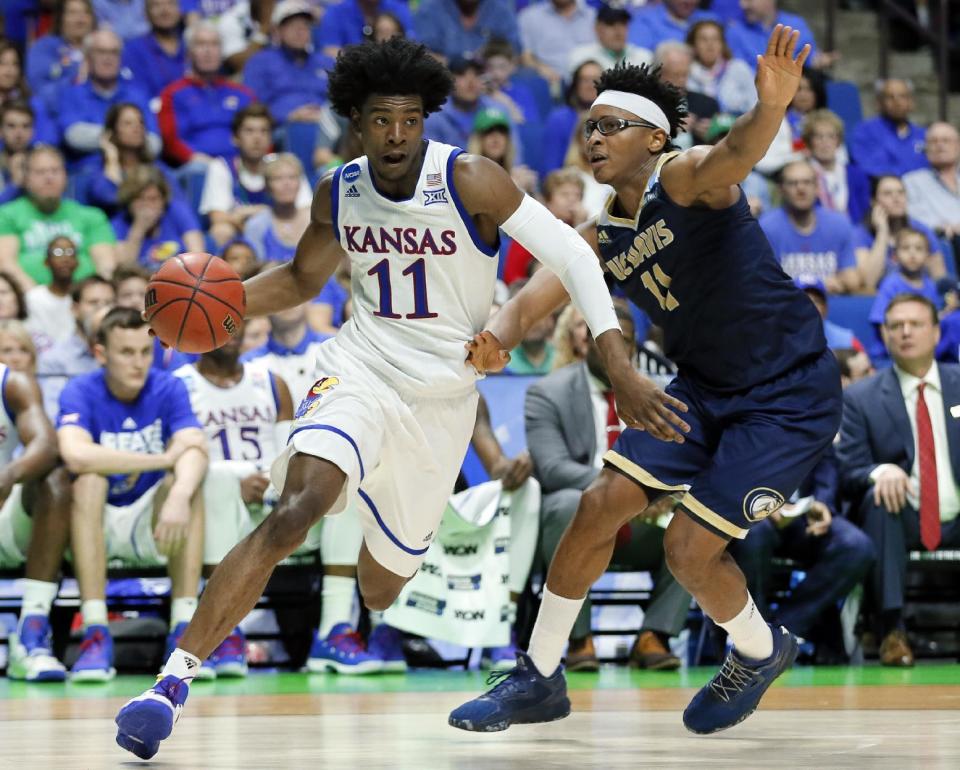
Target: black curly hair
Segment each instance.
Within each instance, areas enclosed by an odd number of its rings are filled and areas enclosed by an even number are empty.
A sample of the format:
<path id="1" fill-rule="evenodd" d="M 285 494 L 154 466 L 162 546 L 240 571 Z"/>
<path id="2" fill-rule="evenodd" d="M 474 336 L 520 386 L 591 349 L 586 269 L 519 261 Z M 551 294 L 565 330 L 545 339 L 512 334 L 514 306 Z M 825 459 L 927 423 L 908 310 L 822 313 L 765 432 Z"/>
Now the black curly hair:
<path id="1" fill-rule="evenodd" d="M 389 96 L 420 96 L 425 116 L 439 110 L 453 89 L 453 79 L 447 68 L 430 54 L 425 46 L 403 38 L 393 38 L 382 43 L 370 42 L 345 47 L 338 55 L 334 68 L 329 73 L 328 96 L 333 109 L 341 116 L 350 119 L 353 108 L 360 112 L 366 100 L 372 95 Z"/>
<path id="2" fill-rule="evenodd" d="M 671 139 L 676 138 L 688 113 L 685 95 L 681 89 L 660 79 L 661 66 L 634 65 L 621 62 L 615 67 L 605 70 L 596 84 L 598 95 L 607 90 L 623 91 L 645 97 L 656 103 L 664 112 L 669 122 Z"/>

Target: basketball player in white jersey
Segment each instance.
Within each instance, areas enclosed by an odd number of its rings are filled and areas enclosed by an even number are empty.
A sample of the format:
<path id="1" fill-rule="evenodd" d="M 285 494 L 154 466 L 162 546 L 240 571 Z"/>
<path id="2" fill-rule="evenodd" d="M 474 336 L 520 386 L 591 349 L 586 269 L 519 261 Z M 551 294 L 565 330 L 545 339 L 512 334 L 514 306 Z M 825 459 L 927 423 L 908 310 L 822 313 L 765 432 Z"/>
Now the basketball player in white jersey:
<path id="1" fill-rule="evenodd" d="M 237 335 L 221 348 L 203 355 L 196 363 L 184 365 L 173 373 L 186 385 L 193 411 L 207 436 L 210 462 L 204 482 L 205 510 L 204 565 L 214 565 L 272 509 L 272 502 L 265 498 L 269 485 L 267 471 L 285 442 L 293 412 L 290 392 L 285 382 L 262 363 L 240 363 L 241 336 Z M 217 677 L 243 677 L 247 672 L 244 634 L 238 625 L 219 645 L 208 660 Z"/>
<path id="2" fill-rule="evenodd" d="M 21 615 L 16 632 L 9 637 L 8 678 L 29 681 L 64 681 L 66 669 L 53 655 L 50 636 L 49 613 L 59 588 L 59 570 L 69 537 L 70 515 L 70 481 L 64 467 L 57 467 L 58 453 L 56 436 L 52 425 L 44 412 L 41 392 L 31 376 L 0 364 L 0 555 L 0 568 L 9 569 L 26 565 Z M 15 457 L 16 449 L 22 445 L 22 451 Z"/>
<path id="3" fill-rule="evenodd" d="M 315 297 L 347 252 L 352 264 L 353 317 L 317 355 L 317 381 L 298 408 L 286 450 L 273 467 L 273 479 L 283 493 L 275 510 L 221 562 L 208 583 L 197 612 L 155 687 L 127 704 L 118 715 L 118 744 L 144 759 L 153 756 L 172 729 L 198 665 L 256 603 L 276 563 L 297 549 L 315 522 L 357 500 L 365 539 L 358 560 L 359 590 L 368 609 L 385 610 L 417 569 L 434 537 L 471 436 L 477 411 L 476 371 L 465 360 L 465 347 L 487 322 L 496 278 L 499 227 L 558 275 L 598 341 L 624 423 L 683 440 L 667 424 L 686 425 L 668 406 L 686 409 L 632 369 L 597 257 L 582 238 L 515 186 L 508 173 L 489 160 L 423 139 L 423 118 L 441 107 L 453 87 L 450 73 L 421 46 L 405 39 L 344 48 L 329 78 L 330 103 L 359 136 L 365 155 L 335 170 L 318 183 L 309 224 L 293 260 L 246 281 L 248 317 L 274 313 Z"/>

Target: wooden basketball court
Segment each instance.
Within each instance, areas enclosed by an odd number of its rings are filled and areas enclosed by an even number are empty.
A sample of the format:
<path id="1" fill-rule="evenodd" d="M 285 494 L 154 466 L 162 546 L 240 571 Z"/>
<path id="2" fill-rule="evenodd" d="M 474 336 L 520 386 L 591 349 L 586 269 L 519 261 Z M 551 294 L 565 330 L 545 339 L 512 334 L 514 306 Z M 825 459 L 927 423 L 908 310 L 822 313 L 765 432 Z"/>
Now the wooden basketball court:
<path id="1" fill-rule="evenodd" d="M 447 711 L 483 689 L 483 674 L 455 672 L 417 672 L 405 675 L 348 679 L 331 675 L 253 674 L 246 680 L 194 684 L 183 718 L 150 766 L 166 768 L 407 768 L 424 770 L 667 767 L 897 768 L 954 769 L 960 766 L 960 666 L 922 666 L 909 672 L 877 669 L 794 669 L 768 694 L 760 711 L 743 724 L 713 737 L 692 736 L 684 730 L 679 715 L 693 693 L 714 671 L 703 669 L 671 674 L 638 673 L 607 668 L 598 675 L 572 675 L 570 683 L 574 712 L 567 720 L 545 725 L 515 727 L 501 734 L 476 734 L 457 731 L 446 725 Z M 115 746 L 113 716 L 125 700 L 151 684 L 148 677 L 123 677 L 108 685 L 29 685 L 0 681 L 0 768 L 29 767 L 33 770 L 130 767 L 144 763 Z"/>

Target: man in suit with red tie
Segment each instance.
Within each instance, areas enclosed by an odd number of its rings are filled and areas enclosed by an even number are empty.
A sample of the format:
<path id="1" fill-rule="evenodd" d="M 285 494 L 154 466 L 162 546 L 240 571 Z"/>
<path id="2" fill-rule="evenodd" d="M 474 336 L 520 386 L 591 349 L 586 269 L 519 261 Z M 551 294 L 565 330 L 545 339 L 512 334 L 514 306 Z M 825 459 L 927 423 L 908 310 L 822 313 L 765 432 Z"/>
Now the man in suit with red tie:
<path id="1" fill-rule="evenodd" d="M 894 296 L 886 312 L 881 334 L 895 366 L 850 386 L 846 392 L 838 453 L 844 489 L 859 501 L 862 526 L 873 541 L 877 553 L 872 582 L 882 626 L 881 662 L 887 666 L 912 666 L 913 654 L 907 640 L 902 615 L 908 551 L 960 548 L 960 413 L 960 366 L 935 362 L 934 352 L 940 336 L 936 307 L 926 298 L 912 293 Z"/>
<path id="2" fill-rule="evenodd" d="M 603 456 L 618 438 L 623 425 L 618 418 L 612 391 L 597 348 L 591 338 L 586 361 L 574 363 L 552 372 L 528 389 L 525 402 L 525 432 L 535 474 L 542 487 L 541 534 L 538 556 L 545 568 L 549 564 L 563 534 L 576 511 L 582 493 L 601 472 Z M 671 498 L 665 497 L 620 531 L 613 562 L 628 565 L 635 570 L 649 570 L 653 575 L 654 589 L 629 660 L 634 667 L 658 670 L 679 669 L 682 662 L 669 651 L 668 641 L 684 628 L 691 597 L 666 568 L 663 547 L 664 528 L 658 525 L 658 514 L 670 510 Z M 591 605 L 586 600 L 573 627 L 566 655 L 567 671 L 596 671 L 598 663 L 591 635 Z M 615 310 L 631 357 L 635 356 L 635 325 L 628 306 L 621 300 L 615 300 Z"/>

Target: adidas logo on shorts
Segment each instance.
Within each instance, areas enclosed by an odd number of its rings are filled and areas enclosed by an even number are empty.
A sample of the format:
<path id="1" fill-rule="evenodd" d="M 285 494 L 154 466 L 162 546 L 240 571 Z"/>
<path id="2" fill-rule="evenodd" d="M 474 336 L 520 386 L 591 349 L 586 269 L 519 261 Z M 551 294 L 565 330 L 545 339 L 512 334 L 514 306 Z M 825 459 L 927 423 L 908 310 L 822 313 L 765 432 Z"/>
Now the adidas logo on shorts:
<path id="1" fill-rule="evenodd" d="M 360 194 L 355 185 L 351 185 L 346 192 L 345 195 L 346 198 L 359 198 Z"/>

